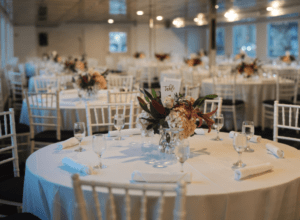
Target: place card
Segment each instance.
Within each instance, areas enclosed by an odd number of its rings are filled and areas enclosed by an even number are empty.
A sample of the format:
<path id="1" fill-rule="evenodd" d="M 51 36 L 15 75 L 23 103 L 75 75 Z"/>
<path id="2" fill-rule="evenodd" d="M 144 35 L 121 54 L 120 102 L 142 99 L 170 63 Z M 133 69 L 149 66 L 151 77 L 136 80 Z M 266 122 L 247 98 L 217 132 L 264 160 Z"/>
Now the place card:
<path id="1" fill-rule="evenodd" d="M 180 88 L 180 86 L 181 82 L 179 81 L 175 81 L 175 80 L 173 81 L 161 82 L 161 100 L 163 101 L 168 96 L 172 96 L 170 97 L 174 98 L 176 93 L 179 94 Z"/>

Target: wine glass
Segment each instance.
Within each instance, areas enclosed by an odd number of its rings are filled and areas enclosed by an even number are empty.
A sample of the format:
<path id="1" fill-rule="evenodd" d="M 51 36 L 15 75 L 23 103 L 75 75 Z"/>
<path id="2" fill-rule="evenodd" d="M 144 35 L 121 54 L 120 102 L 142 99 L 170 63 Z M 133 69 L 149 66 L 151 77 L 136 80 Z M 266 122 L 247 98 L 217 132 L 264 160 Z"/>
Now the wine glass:
<path id="1" fill-rule="evenodd" d="M 254 149 L 251 149 L 249 145 L 250 138 L 251 139 L 254 135 L 254 122 L 252 121 L 244 121 L 242 125 L 242 133 L 246 135 L 247 139 L 247 146 L 245 150 L 245 152 L 254 152 Z"/>
<path id="2" fill-rule="evenodd" d="M 179 171 L 184 172 L 183 166 L 185 161 L 189 158 L 190 152 L 189 141 L 187 139 L 183 139 L 185 140 L 180 141 L 179 145 L 175 147 L 175 154 L 177 158 L 177 159 L 181 164 L 181 170 Z"/>
<path id="3" fill-rule="evenodd" d="M 106 140 L 106 135 L 100 134 L 95 134 L 97 135 L 93 135 L 93 140 L 92 144 L 93 150 L 99 157 L 100 162 L 98 163 L 100 164 L 94 167 L 97 168 L 102 169 L 107 167 L 107 166 L 102 164 L 101 158 L 103 154 L 107 147 Z"/>
<path id="4" fill-rule="evenodd" d="M 125 118 L 123 114 L 116 114 L 114 117 L 114 127 L 119 131 L 118 133 L 118 137 L 114 140 L 122 140 L 121 135 L 121 130 L 124 126 L 125 122 Z"/>
<path id="5" fill-rule="evenodd" d="M 242 152 L 246 149 L 247 145 L 247 138 L 245 134 L 236 133 L 234 136 L 233 143 L 234 148 L 237 152 L 239 156 L 237 162 L 233 164 L 232 168 L 235 169 L 241 168 L 247 165 L 243 163 L 241 159 Z"/>
<path id="6" fill-rule="evenodd" d="M 81 152 L 82 152 L 83 148 L 81 146 L 81 142 L 82 140 L 85 136 L 86 135 L 85 124 L 84 122 L 76 122 L 74 125 L 74 136 L 79 142 L 79 148 L 76 150 L 74 151 Z"/>
<path id="7" fill-rule="evenodd" d="M 214 129 L 218 130 L 217 131 L 217 137 L 212 140 L 218 141 L 221 141 L 222 140 L 219 136 L 219 130 L 223 127 L 224 123 L 224 121 L 223 114 L 219 114 L 221 115 L 215 115 L 214 114 L 213 119 L 215 123 L 213 125 Z"/>

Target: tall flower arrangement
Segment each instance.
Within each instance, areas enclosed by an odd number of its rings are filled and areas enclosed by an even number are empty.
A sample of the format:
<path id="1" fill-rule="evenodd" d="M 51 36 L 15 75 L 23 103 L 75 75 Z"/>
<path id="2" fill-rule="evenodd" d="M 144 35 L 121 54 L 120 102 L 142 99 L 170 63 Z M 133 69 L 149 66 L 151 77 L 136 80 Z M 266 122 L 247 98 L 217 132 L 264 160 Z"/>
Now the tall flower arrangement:
<path id="1" fill-rule="evenodd" d="M 94 90 L 107 89 L 107 83 L 105 78 L 108 72 L 108 70 L 101 74 L 97 71 L 95 71 L 91 69 L 86 73 L 79 75 L 78 79 L 76 81 L 78 87 L 83 90 L 90 91 Z"/>
<path id="2" fill-rule="evenodd" d="M 199 121 L 199 128 L 202 124 L 203 120 L 207 122 L 208 128 L 208 132 L 212 131 L 211 130 L 211 126 L 215 123 L 210 117 L 218 110 L 216 109 L 209 113 L 204 114 L 200 109 L 201 105 L 204 103 L 205 99 L 213 99 L 217 97 L 217 95 L 208 95 L 203 98 L 199 98 L 196 100 L 191 97 L 185 97 L 182 95 L 175 95 L 176 98 L 168 97 L 162 102 L 161 98 L 156 93 L 153 88 L 151 94 L 145 89 L 140 91 L 144 94 L 144 98 L 138 97 L 139 104 L 143 110 L 141 114 L 137 117 L 137 126 L 145 133 L 153 131 L 158 134 L 160 126 L 167 128 L 178 128 L 183 129 L 179 134 L 179 138 L 182 139 L 188 138 L 189 136 L 193 135 L 196 128 L 197 127 L 196 122 Z"/>

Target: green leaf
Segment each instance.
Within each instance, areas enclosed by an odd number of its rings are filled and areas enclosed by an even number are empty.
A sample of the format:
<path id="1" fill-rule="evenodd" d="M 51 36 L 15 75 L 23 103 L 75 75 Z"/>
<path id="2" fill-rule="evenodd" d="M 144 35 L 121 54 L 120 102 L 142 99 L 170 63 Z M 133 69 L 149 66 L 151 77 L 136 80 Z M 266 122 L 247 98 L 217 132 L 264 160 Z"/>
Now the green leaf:
<path id="1" fill-rule="evenodd" d="M 205 99 L 213 99 L 219 96 L 215 94 L 211 94 L 209 95 L 204 96 L 206 97 L 200 98 L 200 97 L 194 102 L 193 107 L 199 106 L 197 107 L 199 107 L 204 103 Z"/>
<path id="2" fill-rule="evenodd" d="M 157 96 L 156 92 L 152 87 L 151 93 L 152 91 L 152 95 L 154 99 L 158 97 Z"/>
<path id="3" fill-rule="evenodd" d="M 144 92 L 145 96 L 147 96 L 152 102 L 153 98 L 152 95 L 145 89 L 144 90 L 145 94 Z"/>
<path id="4" fill-rule="evenodd" d="M 148 109 L 147 105 L 144 101 L 144 100 L 139 97 L 137 97 L 137 98 L 142 109 L 147 112 L 151 114 L 149 109 Z"/>
<path id="5" fill-rule="evenodd" d="M 211 95 L 207 95 L 206 94 L 205 99 L 213 99 L 218 97 L 218 95 L 214 94 L 209 94 Z"/>
<path id="6" fill-rule="evenodd" d="M 149 98 L 146 96 L 145 95 L 145 100 L 148 102 L 150 102 Z"/>

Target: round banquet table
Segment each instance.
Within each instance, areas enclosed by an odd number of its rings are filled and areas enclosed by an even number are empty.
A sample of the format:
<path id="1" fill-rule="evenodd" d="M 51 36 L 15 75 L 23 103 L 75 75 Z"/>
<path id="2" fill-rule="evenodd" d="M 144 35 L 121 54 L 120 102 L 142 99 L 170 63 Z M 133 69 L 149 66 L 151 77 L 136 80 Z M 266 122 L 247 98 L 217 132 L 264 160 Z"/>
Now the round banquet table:
<path id="1" fill-rule="evenodd" d="M 97 95 L 96 99 L 84 99 L 80 100 L 78 96 L 78 92 L 76 89 L 60 91 L 60 102 L 61 122 L 61 130 L 72 130 L 75 122 L 86 122 L 86 118 L 85 105 L 86 101 L 88 101 L 92 104 L 103 104 L 107 103 L 107 90 L 100 90 Z M 25 98 L 23 101 L 20 118 L 20 123 L 30 125 L 29 121 L 27 105 Z M 37 114 L 42 114 L 50 116 L 54 113 L 51 111 L 44 111 Z M 43 127 L 36 127 L 36 132 L 41 132 L 43 129 Z M 115 91 L 114 89 L 109 91 Z"/>
<path id="2" fill-rule="evenodd" d="M 210 75 L 209 71 L 203 68 L 196 69 L 198 70 L 193 71 L 193 79 L 195 84 L 200 83 L 201 85 L 202 80 L 209 77 Z M 164 81 L 162 80 L 166 77 L 171 78 L 181 79 L 182 78 L 181 73 L 181 71 L 177 69 L 167 69 L 169 70 L 165 70 L 160 73 L 160 81 Z"/>
<path id="3" fill-rule="evenodd" d="M 238 129 L 241 129 L 242 121 L 247 120 L 254 121 L 255 126 L 261 126 L 261 116 L 260 112 L 262 111 L 262 102 L 265 100 L 271 100 L 276 98 L 276 78 L 262 78 L 246 79 L 238 77 L 236 81 L 236 99 L 245 101 L 245 107 L 243 111 L 237 112 Z M 202 81 L 201 96 L 202 96 L 214 93 L 213 79 L 209 78 Z M 225 125 L 228 130 L 233 129 L 233 124 L 226 123 Z M 293 85 L 293 82 L 285 81 L 281 83 L 289 84 Z M 221 83 L 225 85 L 229 82 L 233 83 L 225 80 Z M 232 117 L 232 113 L 228 113 L 228 117 Z M 226 96 L 221 98 L 226 99 Z"/>
<path id="4" fill-rule="evenodd" d="M 234 172 L 231 168 L 232 164 L 237 161 L 238 155 L 233 148 L 232 141 L 227 132 L 219 134 L 223 140 L 218 142 L 210 140 L 217 134 L 214 132 L 208 134 L 205 130 L 205 135 L 196 135 L 189 138 L 191 153 L 190 158 L 184 163 L 184 171 L 192 173 L 192 182 L 187 185 L 186 211 L 187 219 L 213 220 L 218 219 L 230 220 L 291 219 L 300 219 L 300 151 L 289 146 L 264 139 L 259 143 L 249 143 L 256 152 L 250 153 L 243 153 L 242 160 L 249 166 L 270 162 L 275 167 L 271 171 L 239 181 L 234 180 Z M 76 171 L 64 166 L 61 159 L 80 153 L 73 151 L 77 147 L 57 151 L 57 144 L 52 144 L 37 151 L 28 158 L 26 165 L 23 199 L 23 211 L 32 213 L 42 219 L 79 219 L 75 203 L 71 177 Z M 147 161 L 158 157 L 157 145 L 153 145 L 150 151 L 145 152 L 141 146 L 141 135 L 136 135 L 129 137 L 124 137 L 124 141 L 107 140 L 108 148 L 103 155 L 102 163 L 108 166 L 93 175 L 81 175 L 81 179 L 117 183 L 138 184 L 131 181 L 131 175 L 134 170 L 145 172 L 179 172 L 180 166 L 179 162 L 160 168 L 156 168 Z M 175 194 L 166 198 L 162 219 L 172 219 L 172 211 L 174 206 Z M 139 193 L 134 196 L 131 200 L 132 219 L 139 219 L 140 197 Z M 267 152 L 265 143 L 271 143 L 284 151 L 285 158 L 279 159 Z M 158 203 L 158 194 L 152 194 L 148 202 L 148 219 L 152 219 Z M 121 213 L 124 207 L 124 192 L 116 191 L 115 201 L 117 205 L 117 219 L 121 219 Z M 90 188 L 84 188 L 84 195 L 88 205 L 88 214 L 94 213 L 92 196 Z M 105 218 L 107 205 L 107 191 L 99 191 L 102 210 Z M 81 144 L 86 151 L 92 151 L 91 137 L 86 137 Z M 160 137 L 156 134 L 153 139 L 154 143 L 158 143 Z M 91 215 L 89 219 L 94 219 Z"/>

